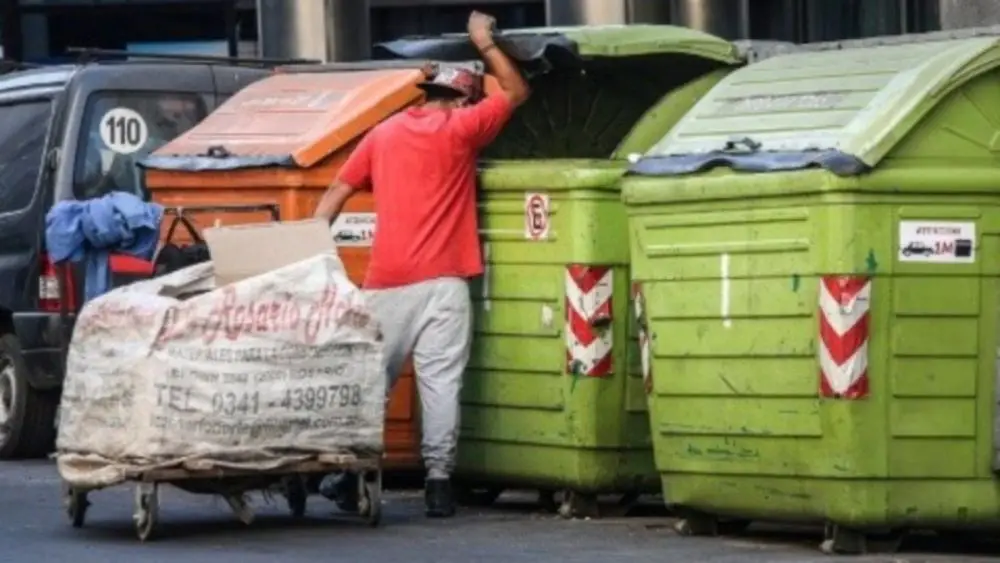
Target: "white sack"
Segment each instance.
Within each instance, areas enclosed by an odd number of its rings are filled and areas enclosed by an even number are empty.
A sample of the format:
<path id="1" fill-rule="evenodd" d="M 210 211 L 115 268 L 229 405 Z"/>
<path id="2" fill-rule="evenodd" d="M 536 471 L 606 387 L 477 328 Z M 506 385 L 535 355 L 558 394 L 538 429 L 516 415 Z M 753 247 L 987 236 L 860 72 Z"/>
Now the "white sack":
<path id="1" fill-rule="evenodd" d="M 382 347 L 378 331 L 360 292 L 347 278 L 336 255 L 325 254 L 183 300 L 172 297 L 214 287 L 212 264 L 201 264 L 158 278 L 119 288 L 86 304 L 78 318 L 69 352 L 58 427 L 57 460 L 62 478 L 80 488 L 108 486 L 124 480 L 131 474 L 155 467 L 183 466 L 270 469 L 326 454 L 352 454 L 362 458 L 381 457 L 383 440 L 385 379 L 381 369 Z"/>

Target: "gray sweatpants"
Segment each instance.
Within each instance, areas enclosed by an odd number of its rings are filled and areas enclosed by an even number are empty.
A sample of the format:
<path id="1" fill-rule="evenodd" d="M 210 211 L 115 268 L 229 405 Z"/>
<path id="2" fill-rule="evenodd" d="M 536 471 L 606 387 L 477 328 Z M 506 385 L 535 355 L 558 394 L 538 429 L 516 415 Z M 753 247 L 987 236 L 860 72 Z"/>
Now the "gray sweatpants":
<path id="1" fill-rule="evenodd" d="M 472 333 L 472 312 L 468 282 L 459 278 L 440 278 L 397 288 L 366 291 L 367 300 L 382 328 L 385 350 L 384 363 L 389 391 L 393 387 L 408 356 L 412 353 L 422 412 L 422 454 L 429 479 L 448 478 L 454 468 L 460 416 L 459 399 L 463 374 L 469 359 Z"/>

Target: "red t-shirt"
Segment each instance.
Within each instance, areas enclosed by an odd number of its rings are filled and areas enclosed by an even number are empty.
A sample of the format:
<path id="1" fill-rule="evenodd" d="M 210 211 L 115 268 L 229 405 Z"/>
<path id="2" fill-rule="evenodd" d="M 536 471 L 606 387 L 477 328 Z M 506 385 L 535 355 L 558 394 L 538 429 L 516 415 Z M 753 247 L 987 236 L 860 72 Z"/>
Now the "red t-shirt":
<path id="1" fill-rule="evenodd" d="M 498 93 L 473 106 L 450 110 L 416 107 L 391 117 L 374 128 L 357 146 L 340 171 L 339 180 L 355 189 L 371 186 L 374 195 L 376 219 L 372 255 L 364 286 L 370 289 L 392 288 L 443 277 L 473 277 L 483 273 L 476 203 L 476 163 L 479 151 L 496 137 L 513 112 L 513 106 L 506 94 Z"/>

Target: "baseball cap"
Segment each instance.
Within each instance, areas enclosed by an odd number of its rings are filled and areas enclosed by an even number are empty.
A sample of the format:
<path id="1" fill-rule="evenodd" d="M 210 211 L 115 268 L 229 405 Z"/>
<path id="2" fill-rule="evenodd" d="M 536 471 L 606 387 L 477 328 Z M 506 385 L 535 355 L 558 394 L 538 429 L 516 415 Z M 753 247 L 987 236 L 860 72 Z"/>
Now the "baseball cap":
<path id="1" fill-rule="evenodd" d="M 419 87 L 429 94 L 434 94 L 442 96 L 468 97 L 472 101 L 476 101 L 482 96 L 483 80 L 481 75 L 469 69 L 453 67 L 446 67 L 439 69 L 431 79 L 418 84 Z"/>

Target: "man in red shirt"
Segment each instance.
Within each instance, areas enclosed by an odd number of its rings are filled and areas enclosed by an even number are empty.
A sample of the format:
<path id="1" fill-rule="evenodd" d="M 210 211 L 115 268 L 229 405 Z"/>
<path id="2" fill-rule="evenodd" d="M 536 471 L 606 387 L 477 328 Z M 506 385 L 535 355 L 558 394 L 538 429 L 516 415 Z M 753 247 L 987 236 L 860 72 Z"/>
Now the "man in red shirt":
<path id="1" fill-rule="evenodd" d="M 317 207 L 315 217 L 333 222 L 353 192 L 370 186 L 374 194 L 376 221 L 371 260 L 364 284 L 369 303 L 381 325 L 385 346 L 385 364 L 390 390 L 409 354 L 413 356 L 422 408 L 422 453 L 427 471 L 425 498 L 428 517 L 449 517 L 455 512 L 450 480 L 457 445 L 460 387 L 470 352 L 472 325 L 468 279 L 483 274 L 476 201 L 476 165 L 479 152 L 496 138 L 513 113 L 528 97 L 529 88 L 514 64 L 492 41 L 493 18 L 473 11 L 468 24 L 469 36 L 501 88 L 481 101 L 482 76 L 462 68 L 442 68 L 433 79 L 420 85 L 426 91 L 426 103 L 393 116 L 377 126 L 360 142 Z M 337 496 L 356 489 L 356 484 L 345 478 Z"/>

